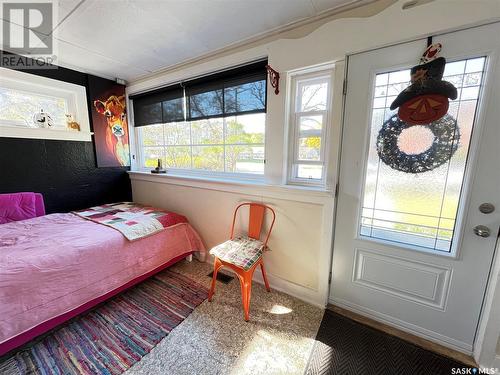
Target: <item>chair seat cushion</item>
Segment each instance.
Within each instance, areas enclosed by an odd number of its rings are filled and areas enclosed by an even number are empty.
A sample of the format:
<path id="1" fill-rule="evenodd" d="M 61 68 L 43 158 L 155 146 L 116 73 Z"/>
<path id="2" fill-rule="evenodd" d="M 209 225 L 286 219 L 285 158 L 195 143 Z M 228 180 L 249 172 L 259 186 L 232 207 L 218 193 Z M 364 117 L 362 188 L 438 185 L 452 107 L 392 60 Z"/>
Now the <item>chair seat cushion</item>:
<path id="1" fill-rule="evenodd" d="M 262 241 L 246 237 L 237 237 L 216 246 L 210 250 L 210 254 L 215 256 L 221 260 L 247 270 L 251 268 L 259 259 L 262 255 L 264 250 L 264 245 Z"/>

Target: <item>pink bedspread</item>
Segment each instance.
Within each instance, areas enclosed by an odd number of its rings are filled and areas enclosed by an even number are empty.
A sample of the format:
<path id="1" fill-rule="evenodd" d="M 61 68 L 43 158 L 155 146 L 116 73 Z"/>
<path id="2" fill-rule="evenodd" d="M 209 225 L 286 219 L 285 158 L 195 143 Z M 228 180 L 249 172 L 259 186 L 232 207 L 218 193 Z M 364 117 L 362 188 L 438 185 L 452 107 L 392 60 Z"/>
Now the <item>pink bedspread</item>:
<path id="1" fill-rule="evenodd" d="M 134 242 L 129 241 L 119 232 L 109 227 L 80 218 L 72 214 L 53 214 L 18 222 L 0 225 L 0 344 L 48 320 L 70 311 L 123 285 L 132 280 L 153 270 L 175 258 L 194 251 L 205 251 L 200 238 L 187 222 L 166 228 L 161 232 Z"/>

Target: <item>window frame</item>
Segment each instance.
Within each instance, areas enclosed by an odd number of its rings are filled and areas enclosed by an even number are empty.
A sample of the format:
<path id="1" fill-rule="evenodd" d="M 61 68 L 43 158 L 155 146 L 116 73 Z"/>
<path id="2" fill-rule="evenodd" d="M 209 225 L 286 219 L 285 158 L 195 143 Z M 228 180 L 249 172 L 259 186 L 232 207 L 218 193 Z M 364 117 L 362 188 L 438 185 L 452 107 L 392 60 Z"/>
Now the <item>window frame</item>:
<path id="1" fill-rule="evenodd" d="M 291 73 L 289 79 L 289 94 L 288 109 L 289 113 L 288 120 L 288 153 L 286 170 L 286 184 L 310 187 L 326 188 L 328 179 L 328 169 L 330 162 L 330 146 L 328 141 L 328 137 L 331 132 L 333 113 L 332 114 L 333 106 L 335 69 L 334 65 L 330 65 L 309 69 L 304 69 Z M 323 115 L 322 129 L 319 136 L 321 140 L 320 157 L 320 161 L 303 160 L 299 159 L 300 129 L 300 119 L 304 117 L 312 116 Z M 300 100 L 298 94 L 302 86 L 313 83 L 314 82 L 327 82 L 327 94 L 326 107 L 324 110 L 309 111 L 297 111 Z M 321 179 L 311 179 L 298 177 L 298 169 L 299 165 L 322 165 L 322 174 Z"/>
<path id="2" fill-rule="evenodd" d="M 7 137 L 37 139 L 65 140 L 74 141 L 92 141 L 90 127 L 86 88 L 82 86 L 24 72 L 5 68 L 0 68 L 0 74 L 2 78 L 1 86 L 6 88 L 36 95 L 66 99 L 68 113 L 72 114 L 74 119 L 80 126 L 80 131 L 76 131 L 61 127 L 53 128 L 35 128 L 16 125 L 14 121 L 0 120 L 0 137 Z"/>
<path id="3" fill-rule="evenodd" d="M 132 156 L 132 168 L 142 172 L 149 172 L 152 168 L 144 165 L 144 150 L 149 146 L 144 146 L 141 132 L 139 128 L 149 126 L 145 124 L 135 126 L 136 107 L 134 109 L 134 100 L 153 95 L 160 95 L 178 86 L 182 88 L 184 121 L 160 122 L 154 122 L 149 125 L 163 125 L 173 123 L 186 123 L 214 119 L 220 119 L 223 123 L 223 138 L 221 143 L 212 145 L 223 147 L 223 156 L 224 170 L 214 171 L 191 168 L 181 168 L 167 167 L 168 175 L 184 177 L 202 178 L 263 183 L 265 181 L 266 171 L 267 145 L 266 136 L 268 89 L 268 76 L 266 68 L 268 58 L 260 58 L 254 61 L 216 72 L 207 72 L 197 77 L 180 81 L 155 90 L 142 92 L 135 94 L 128 93 L 127 98 L 131 109 L 128 113 L 130 126 L 135 129 L 130 132 L 132 149 L 135 151 Z M 227 127 L 225 122 L 229 118 L 262 113 L 264 117 L 264 139 L 262 143 L 241 143 L 253 147 L 260 147 L 264 148 L 263 171 L 258 173 L 238 172 L 226 172 L 226 147 L 238 144 L 225 144 Z M 224 96 L 227 90 L 241 85 L 263 81 L 264 95 L 263 109 L 240 110 L 235 112 L 228 112 L 224 102 Z M 190 110 L 191 109 L 190 98 L 198 93 L 211 92 L 213 88 L 222 90 L 222 104 L 221 113 L 192 118 Z M 193 144 L 193 130 L 191 125 L 189 130 L 190 138 L 190 143 L 182 146 L 189 146 L 192 167 L 193 148 L 199 146 L 211 146 L 207 144 Z M 172 145 L 166 145 L 164 141 L 161 145 L 152 146 L 162 150 L 158 156 L 165 157 L 165 150 Z"/>

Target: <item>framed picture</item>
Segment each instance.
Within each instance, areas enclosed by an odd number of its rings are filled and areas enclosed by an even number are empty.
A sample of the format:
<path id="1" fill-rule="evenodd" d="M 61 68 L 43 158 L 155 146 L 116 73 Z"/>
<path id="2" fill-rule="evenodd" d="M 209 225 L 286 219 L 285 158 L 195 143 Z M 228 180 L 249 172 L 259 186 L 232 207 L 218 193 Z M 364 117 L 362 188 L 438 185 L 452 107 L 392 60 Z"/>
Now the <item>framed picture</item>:
<path id="1" fill-rule="evenodd" d="M 94 135 L 94 140 L 97 163 L 98 167 L 122 167 L 130 166 L 130 153 L 128 129 L 126 110 L 125 86 L 118 84 L 113 81 L 93 76 L 89 76 L 89 93 Z"/>

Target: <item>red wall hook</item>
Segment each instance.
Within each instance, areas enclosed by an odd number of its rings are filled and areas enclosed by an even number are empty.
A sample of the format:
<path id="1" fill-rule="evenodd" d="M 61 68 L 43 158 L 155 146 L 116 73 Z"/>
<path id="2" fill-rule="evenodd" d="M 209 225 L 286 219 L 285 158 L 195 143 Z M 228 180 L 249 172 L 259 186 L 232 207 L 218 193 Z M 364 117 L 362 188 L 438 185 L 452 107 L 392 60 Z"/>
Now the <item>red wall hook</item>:
<path id="1" fill-rule="evenodd" d="M 269 65 L 266 65 L 266 67 L 269 77 L 271 85 L 275 90 L 274 91 L 277 96 L 279 93 L 279 84 L 280 74 Z"/>

